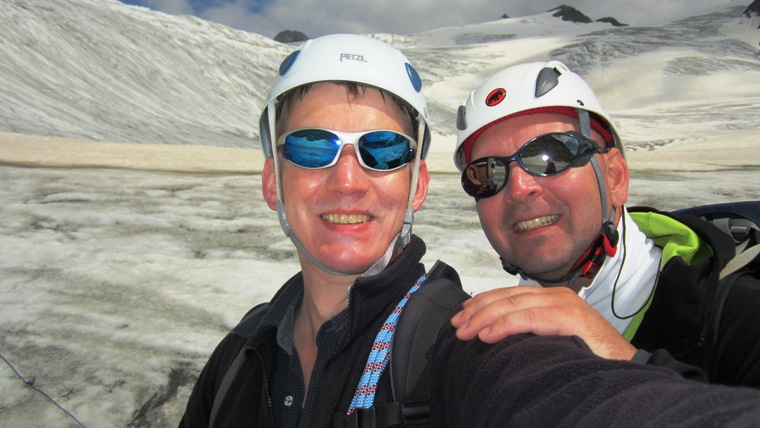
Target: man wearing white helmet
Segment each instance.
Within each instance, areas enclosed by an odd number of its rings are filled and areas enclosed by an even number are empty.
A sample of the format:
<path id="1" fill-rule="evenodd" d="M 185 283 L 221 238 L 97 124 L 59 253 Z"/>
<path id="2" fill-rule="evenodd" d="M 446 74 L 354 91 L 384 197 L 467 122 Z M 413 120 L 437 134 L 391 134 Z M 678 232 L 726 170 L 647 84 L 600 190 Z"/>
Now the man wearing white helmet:
<path id="1" fill-rule="evenodd" d="M 459 109 L 457 125 L 459 132 L 454 161 L 461 172 L 464 191 L 474 197 L 483 230 L 502 261 L 505 271 L 521 275 L 519 286 L 486 291 L 465 303 L 465 310 L 451 319 L 459 337 L 468 340 L 477 336 L 490 343 L 518 333 L 577 335 L 585 340 L 595 353 L 603 357 L 668 366 L 699 376 L 681 363 L 701 368 L 711 383 L 760 387 L 760 320 L 755 313 L 760 300 L 760 281 L 748 274 L 737 274 L 721 283 L 717 274 L 734 254 L 734 242 L 712 225 L 695 217 L 663 213 L 643 207 L 629 210 L 624 206 L 628 196 L 629 176 L 622 145 L 616 129 L 589 86 L 561 62 L 518 64 L 496 73 L 471 93 Z"/>
<path id="2" fill-rule="evenodd" d="M 404 315 L 422 313 L 404 311 L 407 301 L 411 307 L 440 281 L 427 284 L 425 268 L 420 262 L 426 248 L 422 240 L 411 234 L 412 215 L 424 202 L 429 178 L 423 157 L 428 141 L 426 110 L 419 77 L 402 53 L 381 42 L 361 36 L 333 35 L 309 41 L 284 60 L 261 118 L 261 136 L 267 158 L 262 177 L 262 189 L 268 205 L 278 213 L 282 227 L 297 248 L 302 271 L 290 279 L 267 304 L 254 308 L 218 345 L 194 386 L 180 427 L 389 427 L 414 425 L 443 427 L 527 425 L 548 426 L 579 426 L 610 425 L 623 416 L 630 425 L 686 418 L 696 421 L 743 422 L 760 416 L 760 393 L 687 382 L 674 374 L 629 363 L 599 359 L 577 338 L 522 335 L 492 345 L 459 341 L 447 321 L 424 335 L 438 338 L 407 361 L 389 361 L 398 333 L 407 332 Z M 428 366 L 429 387 L 422 390 L 398 380 L 396 369 L 404 364 Z M 439 300 L 446 321 L 463 296 L 460 288 L 457 300 L 449 305 Z M 694 393 L 685 406 L 676 392 Z M 630 402 L 642 402 L 641 410 L 630 411 Z"/>
<path id="3" fill-rule="evenodd" d="M 351 35 L 331 35 L 308 41 L 283 60 L 260 118 L 260 134 L 266 159 L 262 177 L 262 191 L 269 206 L 278 213 L 281 227 L 297 248 L 302 271 L 287 282 L 265 309 L 246 319 L 222 342 L 201 375 L 182 422 L 183 426 L 267 426 L 290 426 L 325 425 L 337 413 L 346 414 L 368 406 L 351 400 L 379 329 L 394 307 L 426 272 L 420 261 L 426 245 L 411 232 L 414 214 L 426 199 L 429 176 L 424 160 L 429 144 L 426 104 L 419 75 L 400 51 L 374 39 Z M 256 356 L 242 366 L 238 378 L 253 379 L 252 391 L 233 383 L 234 395 L 246 394 L 246 402 L 240 405 L 235 397 L 209 402 L 207 394 L 214 394 L 232 359 L 247 345 Z"/>

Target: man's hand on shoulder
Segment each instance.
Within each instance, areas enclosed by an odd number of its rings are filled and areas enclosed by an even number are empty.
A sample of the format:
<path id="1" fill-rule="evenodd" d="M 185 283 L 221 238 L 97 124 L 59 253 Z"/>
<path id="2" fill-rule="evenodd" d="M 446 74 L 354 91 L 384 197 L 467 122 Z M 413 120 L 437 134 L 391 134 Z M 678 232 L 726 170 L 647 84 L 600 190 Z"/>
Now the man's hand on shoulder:
<path id="1" fill-rule="evenodd" d="M 571 290 L 565 287 L 544 288 L 528 286 L 516 286 L 491 290 L 479 294 L 464 302 L 464 308 L 451 319 L 452 324 L 457 330 L 457 337 L 462 340 L 470 340 L 476 337 L 487 343 L 495 343 L 511 335 L 523 333 L 532 333 L 538 335 L 576 335 L 583 339 L 596 355 L 610 359 L 630 360 L 636 352 L 636 348 L 627 341 L 608 323 L 606 319 Z"/>

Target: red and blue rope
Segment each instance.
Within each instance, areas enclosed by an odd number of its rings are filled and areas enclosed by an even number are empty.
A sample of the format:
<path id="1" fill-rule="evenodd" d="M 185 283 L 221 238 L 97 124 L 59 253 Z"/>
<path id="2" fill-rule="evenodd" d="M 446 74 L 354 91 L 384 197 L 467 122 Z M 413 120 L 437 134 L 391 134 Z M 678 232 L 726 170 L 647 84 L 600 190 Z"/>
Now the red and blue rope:
<path id="1" fill-rule="evenodd" d="M 397 305 L 384 323 L 377 335 L 352 401 L 347 412 L 348 415 L 352 414 L 356 408 L 361 408 L 366 409 L 372 407 L 374 400 L 378 382 L 381 375 L 390 360 L 392 344 L 399 317 L 411 295 L 419 289 L 424 283 L 426 279 L 426 275 L 422 275 L 410 289 Z"/>

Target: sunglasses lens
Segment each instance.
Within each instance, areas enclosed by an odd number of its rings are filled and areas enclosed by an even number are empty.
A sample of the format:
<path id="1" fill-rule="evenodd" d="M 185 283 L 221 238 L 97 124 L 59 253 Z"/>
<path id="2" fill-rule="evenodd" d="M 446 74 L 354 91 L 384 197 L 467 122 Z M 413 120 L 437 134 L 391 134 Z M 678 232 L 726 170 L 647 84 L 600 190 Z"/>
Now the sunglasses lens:
<path id="1" fill-rule="evenodd" d="M 468 195 L 478 198 L 483 198 L 492 196 L 499 192 L 506 184 L 508 173 L 508 166 L 503 159 L 489 157 L 476 160 L 468 165 L 464 171 L 462 177 L 462 184 L 463 188 Z"/>
<path id="2" fill-rule="evenodd" d="M 523 145 L 514 155 L 507 157 L 487 157 L 475 160 L 467 166 L 462 175 L 462 187 L 468 195 L 478 198 L 485 198 L 495 195 L 506 185 L 509 172 L 509 163 L 515 161 L 528 173 L 539 176 L 551 176 L 562 172 L 573 166 L 582 166 L 596 153 L 600 152 L 598 147 L 590 140 L 586 140 L 582 136 L 564 132 L 562 133 L 552 133 L 539 136 Z"/>
<path id="3" fill-rule="evenodd" d="M 304 168 L 321 168 L 330 164 L 335 158 L 340 147 L 340 140 L 336 135 L 326 130 L 314 129 L 304 129 L 292 133 L 286 136 L 283 145 L 283 157 L 297 165 Z"/>
<path id="4" fill-rule="evenodd" d="M 401 134 L 390 131 L 374 131 L 363 135 L 360 140 L 359 145 L 359 150 L 363 161 L 368 167 L 376 170 L 385 171 L 398 168 L 410 162 L 414 156 L 414 152 L 412 148 L 412 143 L 408 138 Z"/>
<path id="5" fill-rule="evenodd" d="M 520 157 L 522 162 L 522 166 L 532 174 L 546 176 L 556 174 L 566 170 L 577 157 L 579 148 L 579 142 L 569 134 L 555 133 L 541 136 L 527 143 L 522 149 Z"/>
<path id="6" fill-rule="evenodd" d="M 286 135 L 282 144 L 282 149 L 284 158 L 301 167 L 313 169 L 323 168 L 329 166 L 335 161 L 342 146 L 341 138 L 333 132 L 321 129 L 302 129 Z M 402 134 L 391 131 L 374 131 L 361 135 L 358 142 L 358 150 L 364 165 L 369 168 L 380 171 L 386 171 L 398 168 L 410 162 L 414 157 L 413 143 L 410 139 Z"/>

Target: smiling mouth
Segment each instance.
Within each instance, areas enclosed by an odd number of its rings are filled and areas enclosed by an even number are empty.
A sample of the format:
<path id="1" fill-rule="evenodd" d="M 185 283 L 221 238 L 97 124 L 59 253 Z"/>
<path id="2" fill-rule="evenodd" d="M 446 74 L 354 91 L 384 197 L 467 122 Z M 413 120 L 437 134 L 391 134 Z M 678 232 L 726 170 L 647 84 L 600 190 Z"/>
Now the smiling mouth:
<path id="1" fill-rule="evenodd" d="M 552 215 L 548 216 L 545 216 L 517 223 L 515 227 L 518 232 L 524 232 L 536 229 L 553 224 L 559 219 L 559 215 Z"/>
<path id="2" fill-rule="evenodd" d="M 330 223 L 335 224 L 356 224 L 368 222 L 370 219 L 370 215 L 360 214 L 323 214 L 319 216 L 324 220 Z"/>

